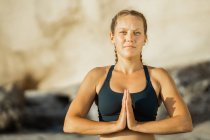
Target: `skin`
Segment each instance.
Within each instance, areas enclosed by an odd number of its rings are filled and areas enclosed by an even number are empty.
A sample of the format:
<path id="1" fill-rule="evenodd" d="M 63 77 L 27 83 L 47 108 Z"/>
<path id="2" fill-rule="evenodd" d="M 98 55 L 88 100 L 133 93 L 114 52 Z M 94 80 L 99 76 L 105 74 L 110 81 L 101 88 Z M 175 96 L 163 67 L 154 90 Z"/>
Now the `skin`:
<path id="1" fill-rule="evenodd" d="M 75 133 L 93 135 L 100 135 L 101 140 L 111 139 L 116 140 L 123 140 L 127 139 L 134 140 L 140 139 L 149 140 L 154 140 L 154 134 L 171 134 L 185 132 L 189 132 L 193 130 L 191 117 L 187 107 L 179 93 L 173 80 L 167 71 L 163 68 L 157 68 L 148 66 L 151 82 L 158 98 L 164 104 L 169 115 L 169 117 L 162 120 L 143 122 L 136 121 L 134 115 L 131 104 L 132 102 L 130 94 L 140 91 L 139 88 L 140 86 L 142 91 L 145 86 L 146 80 L 140 59 L 140 53 L 148 37 L 143 32 L 143 21 L 135 16 L 128 15 L 118 18 L 116 27 L 114 33 L 110 33 L 110 37 L 113 44 L 116 48 L 118 57 L 118 61 L 115 66 L 110 81 L 110 86 L 112 90 L 123 94 L 122 105 L 121 111 L 118 120 L 111 122 L 100 122 L 87 119 L 86 116 L 90 108 L 94 101 L 94 97 L 99 93 L 110 67 L 109 66 L 93 68 L 85 77 L 81 84 L 76 97 L 72 102 L 69 108 L 65 118 L 63 130 L 67 133 Z"/>

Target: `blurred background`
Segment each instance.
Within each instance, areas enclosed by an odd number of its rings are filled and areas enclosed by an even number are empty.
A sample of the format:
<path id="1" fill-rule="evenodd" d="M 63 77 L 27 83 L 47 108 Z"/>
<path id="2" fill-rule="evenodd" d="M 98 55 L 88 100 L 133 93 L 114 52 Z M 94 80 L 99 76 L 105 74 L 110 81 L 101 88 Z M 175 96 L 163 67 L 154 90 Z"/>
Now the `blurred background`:
<path id="1" fill-rule="evenodd" d="M 81 82 L 89 70 L 96 67 L 114 64 L 115 62 L 114 48 L 111 43 L 109 37 L 110 26 L 111 20 L 116 13 L 123 9 L 133 9 L 142 12 L 146 17 L 148 24 L 148 42 L 144 47 L 142 52 L 144 64 L 156 67 L 162 67 L 168 70 L 175 81 L 180 92 L 188 106 L 193 119 L 194 128 L 193 132 L 184 134 L 168 135 L 157 135 L 157 140 L 175 139 L 196 140 L 207 140 L 210 136 L 209 128 L 210 124 L 210 38 L 210 1 L 206 0 L 178 0 L 174 1 L 162 0 L 132 0 L 128 1 L 122 0 L 29 0 L 0 0 L 0 134 L 0 140 L 18 140 L 31 139 L 35 140 L 42 139 L 59 139 L 63 140 L 68 139 L 98 139 L 98 136 L 88 136 L 72 134 L 64 134 L 62 130 L 65 113 L 74 97 Z M 97 108 L 94 103 L 87 117 L 93 120 L 98 120 Z M 163 105 L 161 106 L 158 113 L 158 120 L 167 115 Z"/>

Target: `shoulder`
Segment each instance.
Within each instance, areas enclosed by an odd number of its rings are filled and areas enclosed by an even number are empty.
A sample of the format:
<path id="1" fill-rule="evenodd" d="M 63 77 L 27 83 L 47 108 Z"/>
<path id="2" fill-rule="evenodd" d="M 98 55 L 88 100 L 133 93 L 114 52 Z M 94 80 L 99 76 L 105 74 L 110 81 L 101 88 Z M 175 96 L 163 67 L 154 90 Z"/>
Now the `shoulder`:
<path id="1" fill-rule="evenodd" d="M 107 72 L 110 67 L 111 66 L 102 66 L 100 67 L 95 67 L 91 69 L 88 73 L 88 75 L 93 75 L 91 76 L 95 75 L 93 76 L 99 76 L 104 74 L 107 73 Z"/>
<path id="2" fill-rule="evenodd" d="M 162 90 L 162 93 L 165 93 L 163 92 L 164 90 L 164 89 L 168 91 L 173 88 L 174 90 L 176 86 L 175 83 L 175 82 L 169 72 L 165 68 L 161 67 L 150 67 L 149 65 L 148 69 L 150 69 L 152 77 L 157 81 L 159 85 L 161 90 Z M 172 91 L 171 92 L 172 94 Z"/>
<path id="3" fill-rule="evenodd" d="M 167 75 L 168 73 L 168 72 L 165 68 L 161 67 L 156 67 L 147 65 L 148 70 L 155 74 L 160 75 Z"/>
<path id="4" fill-rule="evenodd" d="M 97 82 L 104 76 L 107 74 L 110 67 L 111 66 L 103 66 L 99 67 L 95 67 L 90 70 L 87 74 L 86 77 L 91 77 L 91 79 Z"/>
<path id="5" fill-rule="evenodd" d="M 149 72 L 152 76 L 154 78 L 160 83 L 163 81 L 170 79 L 171 79 L 171 77 L 169 73 L 165 68 L 161 67 L 159 67 L 147 66 Z"/>

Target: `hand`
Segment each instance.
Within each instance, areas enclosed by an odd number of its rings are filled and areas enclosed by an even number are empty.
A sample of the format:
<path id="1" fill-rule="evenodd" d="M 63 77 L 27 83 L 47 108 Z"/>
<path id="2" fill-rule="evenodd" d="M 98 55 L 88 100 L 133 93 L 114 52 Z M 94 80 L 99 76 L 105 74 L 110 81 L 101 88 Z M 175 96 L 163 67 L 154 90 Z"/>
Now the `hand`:
<path id="1" fill-rule="evenodd" d="M 126 108 L 126 97 L 127 99 L 126 95 L 127 97 L 126 90 L 124 90 L 124 92 L 122 102 L 122 106 L 120 114 L 118 120 L 116 122 L 118 129 L 121 130 L 125 129 L 125 128 L 127 124 L 126 123 L 126 117 L 127 119 L 126 115 L 127 115 L 126 111 L 127 113 Z"/>
<path id="2" fill-rule="evenodd" d="M 127 116 L 126 114 L 127 118 L 127 124 L 129 129 L 132 130 L 133 130 L 133 127 L 134 129 L 137 124 L 137 120 L 136 122 L 135 118 L 132 106 L 132 101 L 131 96 L 128 90 L 126 90 L 126 96 L 127 94 L 126 103 L 126 110 Z"/>

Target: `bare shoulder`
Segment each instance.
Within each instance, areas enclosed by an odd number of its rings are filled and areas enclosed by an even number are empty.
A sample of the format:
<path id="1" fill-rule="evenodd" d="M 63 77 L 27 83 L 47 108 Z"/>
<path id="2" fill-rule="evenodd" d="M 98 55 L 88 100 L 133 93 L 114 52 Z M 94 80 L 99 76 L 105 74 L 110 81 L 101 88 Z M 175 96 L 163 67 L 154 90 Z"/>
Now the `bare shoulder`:
<path id="1" fill-rule="evenodd" d="M 88 75 L 95 76 L 93 77 L 99 78 L 106 73 L 109 66 L 104 66 L 100 67 L 95 67 L 91 69 L 88 73 Z"/>
<path id="2" fill-rule="evenodd" d="M 108 70 L 110 67 L 111 66 L 102 66 L 100 67 L 95 67 L 90 70 L 87 75 L 89 78 L 90 76 L 92 80 L 96 82 L 96 84 L 107 74 Z"/>
<path id="3" fill-rule="evenodd" d="M 170 83 L 174 84 L 174 82 L 168 71 L 164 68 L 163 67 L 159 67 L 147 66 L 148 68 L 148 70 L 150 74 L 151 80 L 156 82 L 159 88 L 160 88 L 166 85 L 166 83 Z"/>
<path id="4" fill-rule="evenodd" d="M 174 80 L 170 74 L 165 68 L 159 67 L 160 68 L 155 68 L 152 70 L 151 70 L 155 78 L 158 82 L 160 86 L 160 93 L 164 99 L 167 99 L 168 97 L 172 98 L 171 97 L 175 98 L 175 97 L 179 96 L 179 92 L 176 86 L 176 84 Z"/>
<path id="5" fill-rule="evenodd" d="M 153 77 L 154 78 L 160 82 L 165 80 L 172 77 L 170 75 L 169 73 L 165 68 L 161 67 L 159 67 L 147 66 L 149 71 Z"/>

